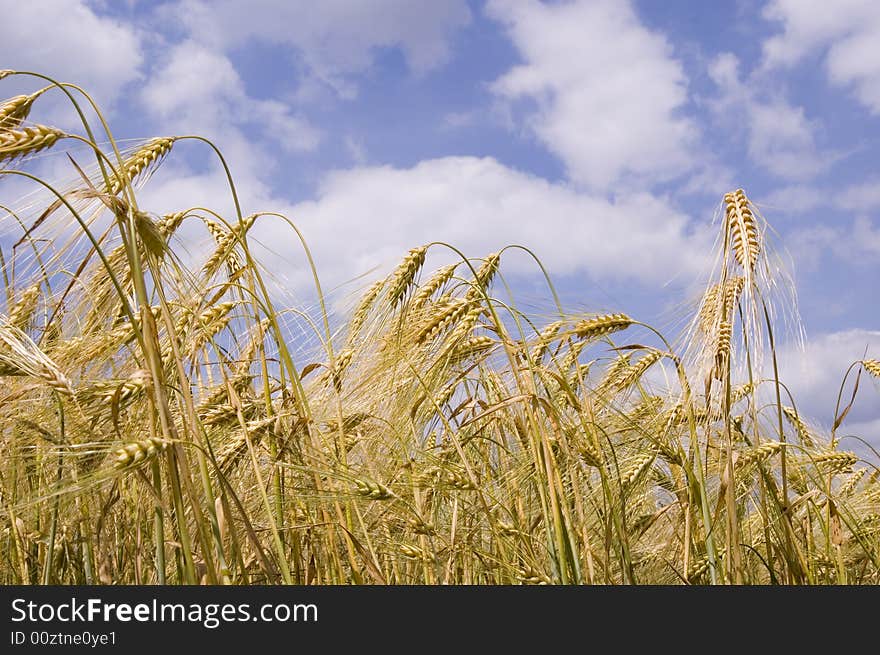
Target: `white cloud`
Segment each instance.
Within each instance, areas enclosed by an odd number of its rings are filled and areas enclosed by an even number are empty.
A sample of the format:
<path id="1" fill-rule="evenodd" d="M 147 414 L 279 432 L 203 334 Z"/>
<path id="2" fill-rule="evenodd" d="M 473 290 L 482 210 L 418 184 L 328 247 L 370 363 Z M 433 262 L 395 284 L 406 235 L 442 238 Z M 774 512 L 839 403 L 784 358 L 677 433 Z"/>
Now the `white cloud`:
<path id="1" fill-rule="evenodd" d="M 678 193 L 685 195 L 696 195 L 708 198 L 716 202 L 726 193 L 737 187 L 737 175 L 728 162 L 722 162 L 718 157 L 706 152 L 695 169 L 678 188 Z"/>
<path id="2" fill-rule="evenodd" d="M 471 126 L 474 122 L 476 118 L 475 112 L 471 111 L 464 111 L 462 112 L 448 112 L 443 118 L 443 127 L 449 129 L 456 129 Z"/>
<path id="3" fill-rule="evenodd" d="M 600 279 L 631 279 L 655 285 L 677 278 L 684 284 L 705 270 L 711 241 L 705 233 L 692 234 L 687 228 L 687 219 L 661 199 L 643 193 L 611 202 L 511 169 L 490 158 L 448 157 L 421 162 L 412 168 L 402 169 L 385 166 L 352 168 L 328 174 L 321 185 L 315 200 L 294 205 L 288 212 L 303 231 L 315 255 L 319 270 L 330 286 L 355 278 L 377 266 L 388 271 L 410 247 L 434 241 L 445 241 L 461 249 L 468 257 L 482 257 L 513 242 L 531 247 L 554 275 L 587 274 Z M 516 273 L 536 273 L 536 266 L 520 254 L 510 254 L 504 270 Z M 277 223 L 270 229 L 255 228 L 254 235 L 271 244 L 284 243 L 283 228 Z M 299 279 L 304 286 L 308 283 L 304 273 Z M 276 267 L 283 266 L 283 255 Z"/>
<path id="4" fill-rule="evenodd" d="M 814 186 L 795 184 L 776 189 L 762 197 L 756 199 L 757 204 L 762 207 L 780 213 L 804 213 L 828 204 L 828 194 Z"/>
<path id="5" fill-rule="evenodd" d="M 851 329 L 817 336 L 808 340 L 803 351 L 791 348 L 783 349 L 780 355 L 780 378 L 791 390 L 800 412 L 805 416 L 815 418 L 828 427 L 833 422 L 835 407 L 839 389 L 847 369 L 854 362 L 862 359 L 880 358 L 880 330 Z M 859 423 L 863 427 L 880 419 L 879 399 L 880 385 L 873 384 L 863 376 L 859 395 L 843 432 L 854 432 Z M 880 433 L 873 432 L 859 435 L 873 441 L 876 446 L 880 446 Z M 847 388 L 851 394 L 853 378 L 850 377 Z M 843 407 L 849 400 L 848 395 L 843 401 Z"/>
<path id="6" fill-rule="evenodd" d="M 410 69 L 417 73 L 425 73 L 443 64 L 450 56 L 449 40 L 454 31 L 470 22 L 471 14 L 465 0 L 374 0 L 370 2 L 351 2 L 347 0 L 323 0 L 319 2 L 304 0 L 252 0 L 246 3 L 235 0 L 223 0 L 207 3 L 200 0 L 184 0 L 174 6 L 163 8 L 167 16 L 185 23 L 193 38 L 219 51 L 227 51 L 254 42 L 279 45 L 290 50 L 304 65 L 308 74 L 330 85 L 344 96 L 353 95 L 357 90 L 349 75 L 369 70 L 379 49 L 397 48 L 402 52 Z"/>
<path id="7" fill-rule="evenodd" d="M 0 67 L 38 72 L 63 81 L 79 84 L 92 94 L 99 103 L 106 107 L 114 102 L 120 89 L 127 83 L 139 78 L 143 57 L 140 40 L 134 28 L 106 17 L 99 16 L 84 2 L 76 0 L 51 0 L 39 2 L 22 2 L 15 0 L 0 0 L 0 62 Z"/>
<path id="8" fill-rule="evenodd" d="M 851 252 L 859 252 L 870 255 L 880 256 L 880 226 L 875 227 L 872 221 L 866 217 L 861 216 L 856 218 L 853 230 L 853 240 Z"/>
<path id="9" fill-rule="evenodd" d="M 360 166 L 368 162 L 368 155 L 366 146 L 363 139 L 355 137 L 351 135 L 347 135 L 344 140 L 345 149 L 353 163 Z"/>
<path id="10" fill-rule="evenodd" d="M 177 133 L 196 133 L 211 137 L 227 132 L 231 126 L 253 125 L 287 151 L 313 150 L 319 143 L 320 133 L 302 117 L 292 114 L 288 106 L 276 100 L 262 100 L 251 97 L 245 91 L 244 83 L 227 57 L 192 41 L 186 41 L 171 48 L 141 93 L 147 109 L 162 120 L 165 129 Z"/>
<path id="11" fill-rule="evenodd" d="M 759 162 L 774 174 L 784 178 L 799 179 L 812 177 L 826 166 L 817 152 L 813 137 L 813 126 L 806 118 L 802 107 L 795 107 L 784 101 L 777 99 L 767 104 L 757 103 L 750 103 L 748 109 L 750 117 L 750 134 L 748 150 L 752 161 Z"/>
<path id="12" fill-rule="evenodd" d="M 264 133 L 288 152 L 307 151 L 315 149 L 321 141 L 321 132 L 308 121 L 305 117 L 291 114 L 289 106 L 279 101 L 273 100 L 258 100 L 244 95 L 243 102 L 245 111 L 250 111 L 249 121 L 256 124 Z"/>
<path id="13" fill-rule="evenodd" d="M 492 87 L 496 94 L 510 100 L 526 99 L 537 104 L 527 123 L 541 142 L 565 163 L 570 179 L 596 189 L 605 190 L 629 174 L 648 182 L 669 179 L 691 168 L 690 149 L 697 136 L 694 123 L 680 115 L 687 98 L 686 77 L 665 36 L 644 28 L 630 4 L 614 0 L 580 1 L 549 5 L 534 1 L 491 0 L 487 12 L 504 24 L 523 61 L 500 77 Z"/>
<path id="14" fill-rule="evenodd" d="M 857 263 L 869 264 L 880 255 L 880 226 L 876 226 L 867 216 L 857 216 L 851 226 L 840 226 L 825 224 L 815 224 L 798 229 L 789 235 L 788 241 L 792 251 L 797 252 L 798 262 L 806 268 L 815 269 L 823 255 L 827 253 L 850 264 Z"/>
<path id="15" fill-rule="evenodd" d="M 818 151 L 814 138 L 815 123 L 807 118 L 803 108 L 794 106 L 777 94 L 764 92 L 755 80 L 741 80 L 738 58 L 731 53 L 724 53 L 712 60 L 708 73 L 719 89 L 719 96 L 708 103 L 710 107 L 726 128 L 736 132 L 744 123 L 746 132 L 747 151 L 752 161 L 775 175 L 785 179 L 801 180 L 813 177 L 831 164 L 834 158 Z"/>
<path id="16" fill-rule="evenodd" d="M 154 72 L 150 81 L 142 90 L 141 95 L 146 102 L 146 108 L 154 114 L 162 118 L 198 124 L 214 124 L 229 121 L 230 103 L 244 98 L 243 84 L 232 64 L 225 56 L 209 50 L 193 42 L 183 42 L 164 54 L 162 62 Z"/>
<path id="17" fill-rule="evenodd" d="M 839 195 L 836 200 L 837 204 L 844 209 L 860 211 L 869 211 L 875 209 L 880 208 L 880 178 L 874 178 L 863 183 L 850 186 L 844 189 Z"/>
<path id="18" fill-rule="evenodd" d="M 875 0 L 839 0 L 831 4 L 818 0 L 772 0 L 765 8 L 763 14 L 766 19 L 782 23 L 783 31 L 767 39 L 763 45 L 765 67 L 769 68 L 793 65 L 815 51 L 823 57 L 827 74 L 831 82 L 840 86 L 853 88 L 856 96 L 874 114 L 880 113 L 880 7 Z"/>
<path id="19" fill-rule="evenodd" d="M 799 271 L 814 271 L 818 269 L 824 255 L 830 253 L 836 257 L 840 252 L 838 246 L 848 233 L 839 227 L 822 224 L 805 226 L 791 231 L 786 238 L 786 245 L 790 252 L 797 252 L 797 266 Z"/>
<path id="20" fill-rule="evenodd" d="M 863 214 L 880 208 L 880 178 L 870 178 L 864 182 L 850 185 L 838 191 L 832 188 L 813 185 L 795 184 L 776 189 L 762 197 L 756 199 L 759 205 L 778 212 L 793 213 L 808 212 L 815 209 L 828 207 L 850 211 L 859 212 Z"/>

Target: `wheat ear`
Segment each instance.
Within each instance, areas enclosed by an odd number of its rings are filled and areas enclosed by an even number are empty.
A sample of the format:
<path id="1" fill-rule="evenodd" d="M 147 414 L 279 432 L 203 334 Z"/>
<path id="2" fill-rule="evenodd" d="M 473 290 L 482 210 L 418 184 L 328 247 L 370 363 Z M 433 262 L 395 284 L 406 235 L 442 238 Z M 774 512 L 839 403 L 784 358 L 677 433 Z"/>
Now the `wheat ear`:
<path id="1" fill-rule="evenodd" d="M 420 285 L 413 297 L 412 302 L 412 306 L 414 309 L 422 306 L 439 290 L 452 278 L 458 265 L 458 263 L 448 265 L 437 270 L 425 283 Z"/>
<path id="2" fill-rule="evenodd" d="M 743 190 L 739 189 L 734 192 L 726 194 L 723 199 L 726 204 L 726 216 L 731 236 L 734 255 L 737 261 L 743 269 L 753 270 L 758 258 L 760 247 L 760 240 L 757 222 L 750 207 L 750 203 Z"/>
<path id="3" fill-rule="evenodd" d="M 395 307 L 403 298 L 413 283 L 418 272 L 424 263 L 427 251 L 426 245 L 410 250 L 410 251 L 397 268 L 392 275 L 389 282 L 389 301 L 392 307 Z"/>
<path id="4" fill-rule="evenodd" d="M 612 314 L 603 315 L 581 321 L 574 326 L 574 332 L 580 338 L 585 340 L 592 339 L 628 328 L 635 322 L 628 315 L 621 313 Z"/>
<path id="5" fill-rule="evenodd" d="M 10 130 L 19 128 L 22 122 L 27 119 L 33 104 L 36 99 L 43 92 L 39 92 L 29 95 L 20 95 L 9 99 L 0 105 L 0 130 Z"/>
<path id="6" fill-rule="evenodd" d="M 68 136 L 63 131 L 47 126 L 37 125 L 14 130 L 0 131 L 0 162 L 27 156 L 51 147 L 59 140 Z"/>
<path id="7" fill-rule="evenodd" d="M 156 164 L 169 153 L 176 139 L 172 137 L 160 137 L 149 141 L 124 160 L 121 173 L 126 178 L 123 182 L 115 178 L 110 185 L 110 194 L 117 195 L 122 189 L 124 182 L 133 182 L 135 178 L 152 165 Z"/>
<path id="8" fill-rule="evenodd" d="M 349 340 L 354 339 L 358 334 L 368 318 L 371 309 L 376 299 L 385 285 L 385 280 L 379 280 L 370 286 L 364 294 L 353 314 L 349 326 Z"/>

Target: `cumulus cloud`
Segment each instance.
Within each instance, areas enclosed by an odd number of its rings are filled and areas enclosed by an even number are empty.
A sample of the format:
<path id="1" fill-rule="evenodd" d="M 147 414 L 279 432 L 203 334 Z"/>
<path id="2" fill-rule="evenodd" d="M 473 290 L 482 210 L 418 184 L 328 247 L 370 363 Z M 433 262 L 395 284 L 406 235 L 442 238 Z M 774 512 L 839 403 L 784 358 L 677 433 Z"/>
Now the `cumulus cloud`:
<path id="1" fill-rule="evenodd" d="M 870 178 L 863 182 L 857 183 L 838 189 L 814 185 L 794 184 L 778 188 L 757 199 L 758 204 L 780 212 L 793 213 L 807 212 L 819 208 L 833 208 L 857 212 L 864 214 L 880 208 L 880 178 Z"/>
<path id="2" fill-rule="evenodd" d="M 691 148 L 697 136 L 696 126 L 681 113 L 687 100 L 687 79 L 666 37 L 643 26 L 630 3 L 611 0 L 549 4 L 528 0 L 493 0 L 486 5 L 489 15 L 504 24 L 523 61 L 496 80 L 491 88 L 499 96 L 510 101 L 525 100 L 534 104 L 526 123 L 540 141 L 564 162 L 571 180 L 597 190 L 606 189 L 628 175 L 649 182 L 669 179 L 691 168 Z"/>
<path id="3" fill-rule="evenodd" d="M 880 178 L 874 178 L 864 182 L 850 186 L 841 191 L 837 198 L 837 203 L 841 208 L 858 211 L 868 211 L 880 208 Z"/>
<path id="4" fill-rule="evenodd" d="M 875 226 L 873 222 L 866 217 L 862 216 L 855 219 L 853 230 L 853 241 L 851 251 L 864 253 L 876 256 L 880 254 L 880 226 Z"/>
<path id="5" fill-rule="evenodd" d="M 805 270 L 816 270 L 824 257 L 829 255 L 849 266 L 857 265 L 863 268 L 872 266 L 880 254 L 880 225 L 876 225 L 868 216 L 857 216 L 852 222 L 844 224 L 835 224 L 823 223 L 807 224 L 794 230 L 788 235 L 787 242 L 790 250 L 797 253 L 798 265 Z"/>
<path id="6" fill-rule="evenodd" d="M 438 2 L 431 0 L 374 0 L 368 3 L 343 0 L 324 0 L 317 2 L 302 0 L 255 0 L 245 3 L 234 0 L 222 0 L 208 3 L 200 0 L 184 0 L 163 10 L 165 14 L 184 23 L 193 38 L 219 51 L 227 51 L 255 42 L 281 46 L 289 51 L 291 64 L 296 60 L 304 66 L 307 74 L 331 86 L 344 96 L 355 95 L 356 86 L 350 75 L 369 70 L 378 52 L 384 49 L 400 49 L 411 70 L 420 75 L 447 62 L 451 52 L 449 42 L 455 31 L 471 22 L 471 14 L 465 0 Z"/>
<path id="7" fill-rule="evenodd" d="M 803 107 L 795 107 L 784 101 L 778 99 L 766 104 L 760 103 L 749 103 L 748 110 L 750 121 L 749 154 L 753 161 L 758 162 L 775 174 L 784 178 L 809 178 L 822 170 L 825 166 L 815 147 L 812 123 L 806 119 Z"/>
<path id="8" fill-rule="evenodd" d="M 329 173 L 320 186 L 315 200 L 294 205 L 289 213 L 303 231 L 315 255 L 319 269 L 331 285 L 347 281 L 376 267 L 388 271 L 410 247 L 433 241 L 445 241 L 461 249 L 469 257 L 482 257 L 513 242 L 532 248 L 554 275 L 588 275 L 598 279 L 629 279 L 655 285 L 680 277 L 686 282 L 705 270 L 711 241 L 705 233 L 689 231 L 686 218 L 662 199 L 646 194 L 633 195 L 611 202 L 504 166 L 492 158 L 448 157 L 423 161 L 411 168 L 361 167 Z M 504 269 L 514 273 L 536 273 L 535 264 L 519 254 L 509 256 Z M 253 232 L 267 244 L 283 243 L 280 223 L 274 228 Z"/>
<path id="9" fill-rule="evenodd" d="M 74 82 L 85 88 L 105 107 L 115 102 L 120 89 L 127 83 L 139 78 L 143 55 L 140 39 L 134 27 L 95 13 L 86 2 L 53 0 L 42 2 L 22 2 L 11 0 L 0 0 L 0 60 L 2 67 L 43 73 L 63 81 Z"/>
<path id="10" fill-rule="evenodd" d="M 786 213 L 799 213 L 811 211 L 828 203 L 828 197 L 826 193 L 814 186 L 810 185 L 795 184 L 778 188 L 755 200 L 759 205 L 775 212 Z"/>
<path id="11" fill-rule="evenodd" d="M 185 41 L 171 48 L 165 55 L 141 94 L 147 109 L 161 120 L 166 129 L 179 133 L 197 133 L 209 135 L 225 132 L 231 126 L 251 125 L 264 133 L 272 136 L 272 140 L 288 151 L 313 150 L 320 142 L 320 133 L 303 117 L 293 114 L 288 106 L 276 100 L 262 100 L 247 95 L 243 81 L 228 58 L 193 41 Z"/>
<path id="12" fill-rule="evenodd" d="M 783 179 L 802 180 L 811 178 L 828 167 L 834 158 L 825 153 L 819 152 L 814 140 L 815 123 L 807 118 L 803 107 L 794 106 L 776 92 L 769 92 L 753 80 L 743 80 L 740 74 L 738 58 L 731 53 L 722 53 L 713 60 L 709 67 L 709 75 L 719 90 L 719 95 L 708 103 L 720 121 L 729 129 L 735 130 L 744 124 L 748 155 L 755 164 Z"/>
<path id="13" fill-rule="evenodd" d="M 880 27 L 880 6 L 873 0 L 841 0 L 830 5 L 820 0 L 771 0 L 763 11 L 764 18 L 781 24 L 782 31 L 766 40 L 763 45 L 764 63 L 767 68 L 785 67 L 793 65 L 812 53 L 816 53 L 822 57 L 829 81 L 839 86 L 853 89 L 856 98 L 874 114 L 880 113 Z"/>
<path id="14" fill-rule="evenodd" d="M 839 389 L 847 369 L 853 362 L 866 358 L 880 358 L 880 330 L 851 329 L 815 336 L 807 341 L 804 349 L 784 348 L 780 354 L 780 377 L 791 390 L 802 414 L 813 418 L 828 426 L 832 423 Z M 876 431 L 880 424 L 880 405 L 877 401 L 880 388 L 876 380 L 863 379 L 857 400 L 847 420 L 845 432 L 857 433 L 859 429 L 869 428 L 869 432 L 859 434 L 880 448 L 880 432 Z M 852 377 L 847 388 L 851 394 Z"/>

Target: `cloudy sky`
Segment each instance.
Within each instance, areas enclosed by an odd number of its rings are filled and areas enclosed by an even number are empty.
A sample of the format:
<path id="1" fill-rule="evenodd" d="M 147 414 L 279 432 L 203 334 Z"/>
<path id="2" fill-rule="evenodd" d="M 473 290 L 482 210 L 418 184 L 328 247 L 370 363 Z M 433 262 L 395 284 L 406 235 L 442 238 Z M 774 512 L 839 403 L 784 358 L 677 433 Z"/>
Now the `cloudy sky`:
<path id="1" fill-rule="evenodd" d="M 283 211 L 303 230 L 328 287 L 388 269 L 409 247 L 436 240 L 448 241 L 476 258 L 512 242 L 527 245 L 541 257 L 572 310 L 625 311 L 664 328 L 692 295 L 710 260 L 714 216 L 724 192 L 742 186 L 774 227 L 777 250 L 790 254 L 808 341 L 806 354 L 787 357 L 790 382 L 818 419 L 830 420 L 839 381 L 851 361 L 880 353 L 878 294 L 880 255 L 880 3 L 870 0 L 741 0 L 723 2 L 592 0 L 542 3 L 536 0 L 264 0 L 170 1 L 0 0 L 0 68 L 33 69 L 85 86 L 105 109 L 120 140 L 197 132 L 212 139 L 228 156 L 247 211 Z M 188 143 L 172 155 L 143 191 L 145 209 L 160 213 L 202 204 L 228 212 L 229 195 L 219 170 L 205 149 Z M 277 254 L 276 270 L 293 290 L 308 285 L 303 263 L 289 231 L 269 222 L 255 234 Z M 864 389 L 852 428 L 880 445 L 880 401 L 876 386 Z M 537 302 L 544 293 L 527 257 L 512 254 L 503 266 L 524 298 Z M 73 127 L 69 111 L 49 100 L 34 114 Z M 4 97 L 26 88 L 6 79 Z"/>

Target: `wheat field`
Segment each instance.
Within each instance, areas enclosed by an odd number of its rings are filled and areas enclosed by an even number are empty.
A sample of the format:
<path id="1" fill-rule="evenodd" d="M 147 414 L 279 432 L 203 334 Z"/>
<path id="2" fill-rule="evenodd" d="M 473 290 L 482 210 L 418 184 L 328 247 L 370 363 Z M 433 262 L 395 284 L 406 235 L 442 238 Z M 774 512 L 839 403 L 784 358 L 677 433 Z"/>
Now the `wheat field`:
<path id="1" fill-rule="evenodd" d="M 223 156 L 205 137 L 165 137 L 120 146 L 86 91 L 38 74 L 0 71 L 0 78 L 27 78 L 36 91 L 0 102 L 0 190 L 25 186 L 40 193 L 0 199 L 4 294 L 0 343 L 0 584 L 877 584 L 880 580 L 880 464 L 844 448 L 845 419 L 854 403 L 876 403 L 880 361 L 839 362 L 843 375 L 836 415 L 813 418 L 811 407 L 800 407 L 777 374 L 779 339 L 798 330 L 792 285 L 778 263 L 767 221 L 740 188 L 719 199 L 716 266 L 682 331 L 668 336 L 627 314 L 533 313 L 521 310 L 505 291 L 504 260 L 511 247 L 474 259 L 441 242 L 412 248 L 389 275 L 368 287 L 345 316 L 330 311 L 307 247 L 291 255 L 314 275 L 316 308 L 280 307 L 248 238 L 257 221 L 287 219 L 240 209 L 231 175 L 232 216 L 199 206 L 156 217 L 137 198 L 152 171 L 183 145 L 229 172 Z M 82 123 L 72 134 L 38 122 L 40 98 L 62 96 Z M 198 224 L 212 246 L 200 257 L 184 256 L 176 234 L 183 224 Z M 60 185 L 33 172 L 46 160 L 65 165 L 73 182 Z M 429 271 L 425 260 L 439 251 L 452 263 Z M 291 330 L 292 314 L 310 330 Z"/>

